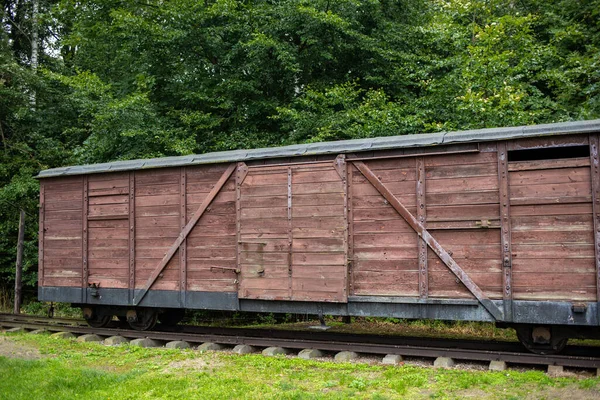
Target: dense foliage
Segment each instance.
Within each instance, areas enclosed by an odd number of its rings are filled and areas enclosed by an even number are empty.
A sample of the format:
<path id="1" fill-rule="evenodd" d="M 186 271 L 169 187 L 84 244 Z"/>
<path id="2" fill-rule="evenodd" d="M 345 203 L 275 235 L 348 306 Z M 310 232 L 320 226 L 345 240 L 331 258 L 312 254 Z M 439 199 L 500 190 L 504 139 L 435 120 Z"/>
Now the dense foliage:
<path id="1" fill-rule="evenodd" d="M 0 27 L 0 284 L 10 283 L 13 274 L 19 206 L 27 210 L 26 280 L 32 286 L 36 279 L 37 181 L 32 178 L 40 169 L 73 164 L 339 139 L 600 118 L 600 0 L 518 1 L 484 0 L 279 0 L 204 0 L 141 1 L 3 0 Z"/>

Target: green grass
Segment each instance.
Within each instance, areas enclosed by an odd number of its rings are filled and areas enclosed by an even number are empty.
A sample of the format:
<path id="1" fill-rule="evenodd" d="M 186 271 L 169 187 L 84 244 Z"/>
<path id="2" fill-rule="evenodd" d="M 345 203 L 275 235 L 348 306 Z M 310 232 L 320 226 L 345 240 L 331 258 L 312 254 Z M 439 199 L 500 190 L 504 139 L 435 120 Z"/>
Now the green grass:
<path id="1" fill-rule="evenodd" d="M 266 357 L 259 355 L 240 356 L 224 352 L 200 352 L 193 350 L 143 349 L 130 346 L 112 347 L 51 338 L 46 335 L 0 334 L 21 346 L 38 348 L 42 358 L 37 360 L 28 360 L 0 357 L 0 399 L 149 399 L 153 398 L 170 399 L 310 399 L 329 398 L 338 399 L 353 398 L 364 399 L 431 398 L 437 399 L 473 397 L 478 398 L 522 398 L 534 392 L 536 398 L 557 398 L 579 394 L 585 396 L 600 395 L 600 378 L 551 378 L 541 371 L 520 372 L 516 371 L 496 372 L 456 370 L 439 370 L 408 365 L 392 367 L 362 363 L 340 363 L 302 360 L 289 357 Z"/>

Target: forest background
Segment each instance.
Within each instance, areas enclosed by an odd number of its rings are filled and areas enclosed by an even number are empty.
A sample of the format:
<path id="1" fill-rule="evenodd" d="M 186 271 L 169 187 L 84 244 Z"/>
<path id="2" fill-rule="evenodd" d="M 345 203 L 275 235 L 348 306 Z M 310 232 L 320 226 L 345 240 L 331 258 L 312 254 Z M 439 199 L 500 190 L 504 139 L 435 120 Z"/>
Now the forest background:
<path id="1" fill-rule="evenodd" d="M 2 0 L 0 31 L 0 289 L 13 285 L 19 208 L 27 212 L 24 283 L 34 289 L 37 277 L 38 182 L 33 177 L 42 169 L 68 165 L 345 139 L 600 118 L 600 0 L 279 0 L 205 0 L 139 1 Z"/>

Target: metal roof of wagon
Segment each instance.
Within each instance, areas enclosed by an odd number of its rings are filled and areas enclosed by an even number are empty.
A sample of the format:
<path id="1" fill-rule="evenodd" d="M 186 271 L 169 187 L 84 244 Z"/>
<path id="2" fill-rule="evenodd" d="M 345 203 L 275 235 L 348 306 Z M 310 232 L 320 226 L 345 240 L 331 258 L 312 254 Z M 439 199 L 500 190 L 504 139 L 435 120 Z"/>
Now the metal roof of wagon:
<path id="1" fill-rule="evenodd" d="M 515 127 L 494 128 L 449 132 L 444 132 L 346 140 L 339 141 L 304 144 L 267 148 L 214 152 L 205 154 L 122 161 L 85 165 L 55 168 L 41 171 L 37 177 L 41 178 L 122 171 L 155 168 L 246 161 L 260 159 L 361 152 L 366 151 L 398 149 L 461 143 L 503 140 L 544 136 L 600 132 L 600 119 L 596 120 L 579 121 Z"/>

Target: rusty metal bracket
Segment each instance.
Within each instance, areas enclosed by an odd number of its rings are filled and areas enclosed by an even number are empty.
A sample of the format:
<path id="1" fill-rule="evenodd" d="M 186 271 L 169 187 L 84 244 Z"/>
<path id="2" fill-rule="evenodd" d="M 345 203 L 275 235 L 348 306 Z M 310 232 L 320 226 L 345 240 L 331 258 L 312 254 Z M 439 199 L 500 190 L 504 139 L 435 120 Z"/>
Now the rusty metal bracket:
<path id="1" fill-rule="evenodd" d="M 343 154 L 339 154 L 336 158 L 333 163 L 335 169 L 342 180 L 343 181 L 347 180 L 346 179 L 346 156 Z"/>
<path id="2" fill-rule="evenodd" d="M 210 268 L 211 272 L 212 270 L 231 271 L 237 274 L 240 274 L 241 272 L 242 271 L 238 268 L 227 267 L 217 266 L 211 266 Z"/>
<path id="3" fill-rule="evenodd" d="M 408 210 L 362 161 L 352 161 L 355 166 L 411 227 L 427 244 L 436 254 L 440 259 L 465 286 L 491 315 L 497 320 L 503 320 L 503 313 L 483 292 L 476 284 L 454 260 L 451 256 L 440 244 Z"/>
<path id="4" fill-rule="evenodd" d="M 241 162 L 237 164 L 237 166 L 236 185 L 240 185 L 241 186 L 245 179 L 247 175 L 249 170 L 248 166 L 245 163 Z"/>
<path id="5" fill-rule="evenodd" d="M 223 174 L 197 210 L 181 232 L 176 240 L 171 246 L 157 267 L 152 273 L 141 292 L 134 298 L 133 305 L 137 306 L 145 296 L 150 288 L 154 283 L 172 258 L 206 210 L 236 169 L 236 164 L 231 164 Z"/>

